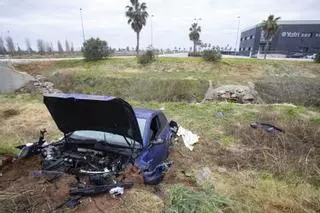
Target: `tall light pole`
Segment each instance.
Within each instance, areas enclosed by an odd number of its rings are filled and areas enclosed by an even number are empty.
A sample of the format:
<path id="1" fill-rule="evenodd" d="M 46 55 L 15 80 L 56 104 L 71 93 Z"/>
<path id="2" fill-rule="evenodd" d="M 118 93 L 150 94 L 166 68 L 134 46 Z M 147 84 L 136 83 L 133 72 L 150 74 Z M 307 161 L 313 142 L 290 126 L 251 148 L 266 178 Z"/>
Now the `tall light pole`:
<path id="1" fill-rule="evenodd" d="M 151 18 L 151 47 L 153 50 L 153 19 L 154 15 L 152 13 Z"/>
<path id="2" fill-rule="evenodd" d="M 238 48 L 237 46 L 238 44 L 238 40 L 240 25 L 240 16 L 237 17 L 238 21 L 237 34 L 235 45 L 236 53 Z"/>
<path id="3" fill-rule="evenodd" d="M 80 8 L 80 13 L 81 23 L 82 29 L 83 43 L 85 42 L 85 35 L 83 22 L 82 13 L 82 8 Z"/>

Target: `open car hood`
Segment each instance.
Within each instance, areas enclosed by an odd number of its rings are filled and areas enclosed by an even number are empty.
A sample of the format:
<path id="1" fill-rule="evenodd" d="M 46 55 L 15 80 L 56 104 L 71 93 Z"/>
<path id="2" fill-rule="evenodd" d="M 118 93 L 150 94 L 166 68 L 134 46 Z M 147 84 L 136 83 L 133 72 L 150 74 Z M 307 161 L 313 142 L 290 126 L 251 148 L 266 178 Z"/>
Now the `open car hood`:
<path id="1" fill-rule="evenodd" d="M 130 104 L 120 98 L 103 96 L 76 94 L 53 94 L 44 96 L 44 102 L 56 124 L 60 131 L 66 134 L 79 130 L 88 130 L 108 132 L 124 136 L 132 139 L 142 144 L 142 139 L 138 123 L 134 112 Z"/>

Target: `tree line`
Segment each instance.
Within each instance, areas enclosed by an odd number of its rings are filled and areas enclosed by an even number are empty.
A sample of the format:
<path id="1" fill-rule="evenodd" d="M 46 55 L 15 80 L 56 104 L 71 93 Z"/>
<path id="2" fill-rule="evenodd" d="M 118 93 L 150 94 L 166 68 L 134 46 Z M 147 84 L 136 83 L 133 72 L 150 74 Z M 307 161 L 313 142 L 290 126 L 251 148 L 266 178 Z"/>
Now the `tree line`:
<path id="1" fill-rule="evenodd" d="M 9 55 L 24 54 L 28 54 L 37 53 L 43 55 L 41 54 L 60 53 L 74 53 L 74 47 L 72 41 L 71 43 L 67 40 L 66 39 L 63 46 L 59 39 L 55 45 L 51 42 L 48 42 L 42 39 L 37 39 L 36 42 L 36 49 L 33 49 L 30 41 L 27 37 L 25 40 L 25 49 L 21 49 L 18 43 L 15 43 L 12 38 L 12 37 L 9 36 L 3 39 L 0 35 L 0 55 L 4 55 L 9 54 Z"/>

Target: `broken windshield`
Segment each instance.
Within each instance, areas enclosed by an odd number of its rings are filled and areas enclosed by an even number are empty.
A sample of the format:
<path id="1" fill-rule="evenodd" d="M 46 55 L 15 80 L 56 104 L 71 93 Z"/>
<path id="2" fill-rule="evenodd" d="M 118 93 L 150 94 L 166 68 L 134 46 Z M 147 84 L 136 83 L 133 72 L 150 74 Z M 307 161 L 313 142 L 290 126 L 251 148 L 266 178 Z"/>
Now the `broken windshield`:
<path id="1" fill-rule="evenodd" d="M 130 143 L 130 146 L 134 144 L 134 140 L 133 140 L 129 138 L 125 138 L 124 136 L 107 132 L 98 131 L 86 130 L 80 130 L 72 133 L 70 136 L 72 139 L 81 140 L 93 140 L 91 139 L 101 142 L 105 142 L 109 144 L 122 146 L 123 147 L 128 147 Z M 139 128 L 142 136 L 144 132 L 146 121 L 147 120 L 139 118 L 136 120 L 138 120 Z M 139 145 L 138 141 L 135 144 Z"/>
<path id="2" fill-rule="evenodd" d="M 110 144 L 119 146 L 124 147 L 128 147 L 129 149 L 129 145 L 131 146 L 134 144 L 136 144 L 136 146 L 140 147 L 139 143 L 130 138 L 125 138 L 124 136 L 107 132 L 96 131 L 88 130 L 80 130 L 73 132 L 70 136 L 70 138 L 77 140 L 94 140 L 100 142 L 104 142 Z"/>

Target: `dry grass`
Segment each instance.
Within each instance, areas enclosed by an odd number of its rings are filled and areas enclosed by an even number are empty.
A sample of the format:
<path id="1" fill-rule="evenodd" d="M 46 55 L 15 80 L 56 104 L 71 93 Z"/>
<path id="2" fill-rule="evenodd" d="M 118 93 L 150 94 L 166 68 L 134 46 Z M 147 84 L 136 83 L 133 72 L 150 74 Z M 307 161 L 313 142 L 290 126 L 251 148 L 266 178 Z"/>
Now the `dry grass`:
<path id="1" fill-rule="evenodd" d="M 164 201 L 156 195 L 148 190 L 136 188 L 131 189 L 133 190 L 128 190 L 123 199 L 121 203 L 121 208 L 120 212 L 127 213 L 133 213 L 137 212 L 146 213 L 160 213 L 164 212 Z"/>
<path id="2" fill-rule="evenodd" d="M 235 152 L 234 157 L 231 159 L 234 163 L 234 167 L 241 169 L 246 168 L 267 170 L 273 173 L 279 177 L 283 177 L 287 178 L 288 175 L 299 176 L 313 184 L 320 186 L 320 149 L 319 145 L 320 131 L 320 124 L 310 122 L 310 118 L 305 111 L 304 117 L 300 116 L 299 108 L 295 109 L 293 108 L 281 113 L 287 113 L 287 116 L 281 116 L 277 113 L 273 112 L 264 112 L 258 115 L 259 120 L 267 123 L 276 124 L 282 128 L 285 132 L 276 134 L 269 133 L 262 129 L 254 129 L 247 125 L 238 126 L 231 128 L 228 125 L 228 134 L 232 135 L 237 138 L 239 142 L 238 145 L 241 145 L 241 151 Z"/>
<path id="3" fill-rule="evenodd" d="M 170 156 L 174 163 L 161 186 L 160 194 L 152 187 L 146 187 L 139 185 L 128 191 L 121 201 L 105 198 L 95 198 L 96 204 L 89 199 L 85 199 L 86 205 L 76 210 L 80 212 L 99 212 L 95 206 L 104 207 L 112 212 L 120 209 L 126 212 L 137 212 L 164 211 L 168 210 L 170 204 L 167 190 L 171 190 L 174 185 L 182 184 L 188 189 L 197 191 L 201 187 L 197 180 L 197 175 L 204 167 L 208 167 L 212 172 L 212 177 L 208 179 L 208 184 L 214 187 L 214 195 L 226 197 L 230 202 L 229 208 L 220 207 L 227 212 L 320 212 L 320 192 L 317 188 L 319 160 L 319 148 L 318 144 L 320 119 L 320 113 L 303 107 L 297 107 L 293 105 L 241 105 L 230 103 L 208 103 L 204 104 L 166 103 L 149 102 L 145 103 L 133 102 L 134 106 L 158 109 L 163 107 L 167 116 L 177 121 L 183 126 L 200 135 L 200 140 L 192 152 L 186 149 L 182 143 L 176 144 Z M 17 144 L 29 138 L 33 140 L 37 139 L 39 129 L 46 127 L 51 135 L 59 134 L 45 107 L 38 98 L 27 96 L 18 96 L 8 97 L 0 96 L 0 112 L 1 124 L 0 129 L 1 145 L 12 146 L 10 142 Z M 253 121 L 262 121 L 271 123 L 284 129 L 287 133 L 278 135 L 271 135 L 263 131 L 253 129 L 248 125 Z M 216 117 L 216 112 L 223 112 L 223 118 Z M 10 191 L 3 195 L 13 196 Z M 29 204 L 27 202 L 22 202 L 21 206 Z M 190 202 L 198 202 L 192 198 Z M 205 196 L 211 197 L 210 193 Z"/>
<path id="4" fill-rule="evenodd" d="M 48 140 L 55 138 L 59 135 L 58 131 L 45 106 L 41 102 L 37 100 L 32 100 L 28 101 L 23 100 L 23 95 L 19 100 L 19 95 L 15 100 L 0 97 L 0 126 L 1 124 L 0 132 L 0 143 L 1 145 L 0 152 L 14 151 L 14 146 L 21 144 L 35 141 L 38 138 L 40 129 L 45 128 L 48 130 L 49 134 Z"/>
<path id="5" fill-rule="evenodd" d="M 245 171 L 229 172 L 220 174 L 215 172 L 216 180 L 214 184 L 217 193 L 227 196 L 234 201 L 233 202 L 232 208 L 234 212 L 266 212 L 264 213 L 273 212 L 278 213 L 282 212 L 289 213 L 315 213 L 320 211 L 320 191 L 311 185 L 306 183 L 293 184 L 276 178 L 271 173 L 261 173 L 256 171 L 246 170 Z"/>

